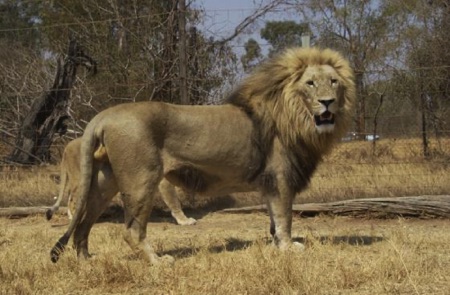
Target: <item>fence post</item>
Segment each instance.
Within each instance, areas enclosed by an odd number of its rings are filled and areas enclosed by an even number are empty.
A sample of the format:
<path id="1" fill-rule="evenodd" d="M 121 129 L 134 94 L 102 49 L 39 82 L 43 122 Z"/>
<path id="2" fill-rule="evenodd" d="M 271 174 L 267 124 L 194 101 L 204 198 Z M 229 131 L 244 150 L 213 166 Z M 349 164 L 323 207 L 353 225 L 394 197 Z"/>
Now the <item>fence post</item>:
<path id="1" fill-rule="evenodd" d="M 307 33 L 303 33 L 301 36 L 301 47 L 306 48 L 310 47 L 310 35 Z"/>

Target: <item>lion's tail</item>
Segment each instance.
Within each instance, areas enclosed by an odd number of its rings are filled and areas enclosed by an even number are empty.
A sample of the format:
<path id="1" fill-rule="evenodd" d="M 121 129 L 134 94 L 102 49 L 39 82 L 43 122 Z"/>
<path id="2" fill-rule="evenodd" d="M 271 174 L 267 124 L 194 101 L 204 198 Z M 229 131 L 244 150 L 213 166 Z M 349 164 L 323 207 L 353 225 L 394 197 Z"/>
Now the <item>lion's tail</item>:
<path id="1" fill-rule="evenodd" d="M 60 255 L 63 251 L 74 231 L 76 227 L 80 222 L 85 212 L 91 184 L 93 172 L 93 155 L 95 150 L 97 139 L 95 133 L 95 124 L 89 124 L 84 133 L 80 153 L 80 177 L 79 190 L 76 192 L 78 195 L 76 208 L 72 219 L 67 230 L 50 251 L 51 261 L 55 264 L 58 260 Z"/>

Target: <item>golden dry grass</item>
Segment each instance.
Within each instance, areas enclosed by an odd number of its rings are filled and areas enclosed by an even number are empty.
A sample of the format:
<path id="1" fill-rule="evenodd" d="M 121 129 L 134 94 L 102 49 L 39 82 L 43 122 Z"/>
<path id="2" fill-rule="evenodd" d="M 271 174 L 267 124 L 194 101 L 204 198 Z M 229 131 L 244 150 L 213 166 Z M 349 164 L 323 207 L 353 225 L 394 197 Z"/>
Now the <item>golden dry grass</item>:
<path id="1" fill-rule="evenodd" d="M 316 172 L 308 189 L 297 197 L 296 202 L 323 202 L 366 197 L 386 197 L 439 194 L 448 194 L 450 190 L 450 182 L 447 177 L 450 170 L 450 139 L 434 140 L 430 142 L 430 148 L 435 156 L 425 161 L 421 155 L 422 147 L 420 139 L 384 139 L 376 142 L 375 156 L 371 150 L 373 143 L 357 141 L 342 143 L 325 159 Z M 58 192 L 58 187 L 51 178 L 52 174 L 59 173 L 58 165 L 23 169 L 18 168 L 0 167 L 0 207 L 21 206 L 38 206 L 51 205 Z M 239 206 L 251 205 L 262 202 L 257 194 L 239 194 L 223 199 L 219 202 L 227 202 L 222 206 L 228 206 L 232 204 Z M 220 207 L 214 199 L 202 199 L 198 198 L 193 200 L 184 200 L 185 205 L 192 208 L 213 206 Z M 160 201 L 157 207 L 163 207 Z"/>
<path id="2" fill-rule="evenodd" d="M 32 167 L 28 168 L 10 167 L 0 167 L 0 207 L 21 206 L 32 206 L 49 205 L 54 202 L 53 197 L 58 194 L 58 187 L 51 177 L 52 173 L 59 173 L 59 168 L 56 166 L 50 166 L 46 167 Z"/>
<path id="3" fill-rule="evenodd" d="M 69 249 L 56 265 L 51 263 L 49 257 L 50 248 L 66 227 L 53 227 L 40 216 L 16 220 L 0 219 L 0 294 L 437 294 L 447 294 L 450 289 L 450 220 L 364 220 L 339 217 L 324 217 L 304 219 L 294 218 L 293 236 L 306 242 L 306 250 L 302 252 L 281 252 L 268 243 L 268 217 L 264 214 L 231 214 L 210 213 L 202 218 L 196 226 L 184 227 L 175 225 L 167 220 L 153 220 L 147 227 L 158 252 L 172 254 L 177 258 L 173 266 L 149 266 L 141 259 L 133 255 L 121 237 L 122 224 L 112 223 L 98 223 L 92 230 L 90 248 L 96 255 L 88 261 L 78 261 L 73 250 Z M 61 217 L 53 222 L 57 224 L 66 221 Z"/>
<path id="4" fill-rule="evenodd" d="M 43 216 L 15 219 L 0 218 L 0 294 L 438 294 L 447 294 L 450 289 L 450 220 L 417 220 L 399 219 L 387 220 L 322 217 L 304 219 L 294 218 L 293 238 L 306 242 L 305 252 L 280 252 L 270 245 L 268 231 L 269 219 L 266 214 L 225 214 L 200 211 L 197 226 L 183 227 L 175 225 L 170 218 L 153 219 L 148 225 L 149 235 L 159 254 L 173 254 L 177 260 L 173 266 L 150 266 L 133 254 L 120 235 L 124 225 L 117 221 L 97 223 L 92 230 L 89 250 L 96 254 L 92 260 L 78 261 L 73 250 L 68 250 L 57 264 L 51 264 L 48 251 L 64 231 L 67 221 L 65 215 L 57 215 L 51 223 L 46 222 Z M 448 179 L 449 167 L 450 141 L 430 144 L 438 156 L 425 161 L 420 156 L 421 148 L 418 140 L 382 140 L 377 143 L 376 155 L 372 154 L 370 142 L 352 142 L 341 144 L 322 164 L 312 180 L 311 187 L 297 198 L 297 202 L 316 202 L 365 197 L 381 197 L 428 194 L 448 194 L 450 187 Z M 0 207 L 18 206 L 51 205 L 58 188 L 49 175 L 58 171 L 57 166 L 21 169 L 3 167 L 0 173 Z M 235 205 L 251 205 L 261 201 L 255 194 L 242 194 L 231 197 Z M 209 200 L 195 199 L 191 207 L 210 205 Z"/>

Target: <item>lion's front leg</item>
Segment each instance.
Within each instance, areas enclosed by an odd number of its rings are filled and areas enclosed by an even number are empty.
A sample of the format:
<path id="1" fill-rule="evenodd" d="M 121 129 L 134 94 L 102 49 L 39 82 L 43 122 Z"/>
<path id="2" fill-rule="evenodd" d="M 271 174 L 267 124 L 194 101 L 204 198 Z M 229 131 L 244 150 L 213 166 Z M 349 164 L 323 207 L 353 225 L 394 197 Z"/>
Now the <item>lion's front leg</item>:
<path id="1" fill-rule="evenodd" d="M 159 192 L 162 198 L 165 203 L 169 208 L 171 212 L 171 214 L 179 225 L 193 225 L 197 223 L 196 219 L 192 218 L 188 218 L 184 213 L 181 206 L 175 187 L 169 182 L 164 178 L 159 185 Z"/>
<path id="2" fill-rule="evenodd" d="M 293 201 L 295 194 L 286 190 L 281 189 L 280 192 L 274 192 L 266 194 L 267 205 L 270 217 L 270 232 L 273 237 L 273 242 L 279 249 L 284 250 L 289 249 L 293 247 L 302 249 L 305 247 L 300 243 L 293 243 L 291 238 L 292 220 L 292 207 Z"/>

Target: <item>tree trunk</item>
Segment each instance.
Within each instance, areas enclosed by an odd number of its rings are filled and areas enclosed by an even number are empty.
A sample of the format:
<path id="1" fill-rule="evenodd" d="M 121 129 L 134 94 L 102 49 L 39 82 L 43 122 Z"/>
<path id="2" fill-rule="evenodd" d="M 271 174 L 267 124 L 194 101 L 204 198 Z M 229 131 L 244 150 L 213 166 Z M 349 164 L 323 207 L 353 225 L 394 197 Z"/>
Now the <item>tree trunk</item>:
<path id="1" fill-rule="evenodd" d="M 192 26 L 189 30 L 188 47 L 188 61 L 187 63 L 189 66 L 188 76 L 194 76 L 192 77 L 198 76 L 199 72 L 199 56 L 197 52 L 198 48 L 197 40 L 198 36 L 197 28 Z M 189 84 L 188 90 L 189 100 L 190 103 L 196 105 L 201 104 L 205 102 L 204 97 L 200 94 L 201 82 L 197 79 L 192 79 Z"/>
<path id="2" fill-rule="evenodd" d="M 356 109 L 356 135 L 357 139 L 362 140 L 366 139 L 365 138 L 365 104 L 366 92 L 364 82 L 364 74 L 361 70 L 361 72 L 355 71 L 355 76 L 357 92 L 358 102 Z"/>
<path id="3" fill-rule="evenodd" d="M 379 95 L 379 102 L 378 106 L 374 115 L 373 122 L 373 129 L 372 133 L 373 137 L 372 148 L 372 156 L 375 156 L 376 154 L 377 133 L 378 121 L 378 116 L 381 108 L 383 104 L 384 98 L 384 93 L 383 93 Z"/>
<path id="4" fill-rule="evenodd" d="M 424 90 L 422 68 L 419 75 L 420 79 L 420 93 L 421 115 L 421 128 L 422 134 L 423 156 L 427 159 L 430 155 L 428 146 L 427 125 L 427 119 L 426 115 L 427 111 L 426 95 Z"/>
<path id="5" fill-rule="evenodd" d="M 179 7 L 178 12 L 179 38 L 179 66 L 180 88 L 180 100 L 181 104 L 185 105 L 189 105 L 188 89 L 187 84 L 187 51 L 186 44 L 187 46 L 186 27 L 186 4 L 185 0 L 179 0 L 178 3 Z"/>
<path id="6" fill-rule="evenodd" d="M 50 153 L 49 149 L 52 143 L 55 134 L 64 134 L 67 128 L 66 121 L 69 117 L 67 111 L 69 106 L 70 94 L 76 79 L 77 66 L 83 65 L 95 73 L 96 69 L 96 65 L 95 61 L 85 54 L 79 45 L 73 38 L 69 43 L 68 52 L 64 60 L 60 57 L 58 60 L 57 70 L 52 88 L 46 93 L 40 97 L 35 99 L 29 111 L 24 118 L 22 125 L 16 140 L 16 145 L 8 159 L 9 161 L 24 164 L 35 164 L 50 161 Z"/>

